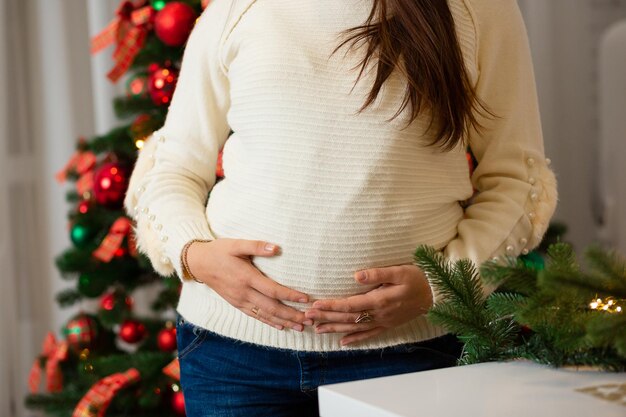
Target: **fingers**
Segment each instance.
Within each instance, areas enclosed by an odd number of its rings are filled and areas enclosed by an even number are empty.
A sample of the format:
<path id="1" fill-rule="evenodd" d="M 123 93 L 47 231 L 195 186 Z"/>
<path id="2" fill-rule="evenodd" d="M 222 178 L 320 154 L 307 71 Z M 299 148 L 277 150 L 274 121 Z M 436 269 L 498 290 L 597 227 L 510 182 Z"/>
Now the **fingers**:
<path id="1" fill-rule="evenodd" d="M 329 322 L 334 323 L 354 323 L 360 313 L 347 313 L 312 309 L 305 312 L 305 317 L 312 320 L 316 321 L 318 323 L 325 323 Z"/>
<path id="2" fill-rule="evenodd" d="M 310 325 L 314 322 L 306 318 L 303 312 L 282 303 L 281 301 L 289 301 L 303 303 L 307 303 L 309 298 L 306 294 L 279 284 L 262 273 L 247 259 L 245 263 L 241 261 L 240 266 L 244 271 L 238 276 L 243 277 L 244 287 L 248 287 L 246 292 L 237 294 L 239 298 L 244 296 L 246 300 L 243 306 L 246 314 L 274 327 L 280 330 L 289 328 L 300 332 L 304 330 L 304 325 Z M 236 239 L 232 243 L 231 252 L 232 256 L 248 256 L 252 255 L 271 256 L 277 254 L 279 250 L 278 246 L 264 241 L 260 241 Z"/>
<path id="3" fill-rule="evenodd" d="M 261 273 L 257 268 L 250 264 L 247 271 L 249 279 L 249 285 L 256 290 L 269 297 L 279 300 L 290 301 L 304 303 L 308 303 L 308 295 L 301 292 L 281 285 Z M 251 255 L 262 254 L 262 256 L 271 256 L 279 251 L 278 246 L 263 241 L 243 240 L 238 239 L 233 241 L 233 255 Z M 271 245 L 273 249 L 267 250 L 267 245 Z"/>
<path id="4" fill-rule="evenodd" d="M 264 317 L 259 315 L 260 310 L 257 310 L 256 313 L 250 309 L 246 308 L 241 308 L 241 311 L 245 313 L 245 314 L 266 324 L 279 330 L 283 330 L 284 326 L 270 321 Z"/>
<path id="5" fill-rule="evenodd" d="M 371 329 L 359 332 L 349 334 L 344 337 L 340 340 L 340 344 L 343 346 L 354 343 L 363 341 L 379 335 L 386 329 L 382 327 L 376 327 Z"/>
<path id="6" fill-rule="evenodd" d="M 237 239 L 232 239 L 230 249 L 230 254 L 236 256 L 272 256 L 277 255 L 280 251 L 279 246 L 270 242 L 253 240 Z"/>
<path id="7" fill-rule="evenodd" d="M 341 299 L 317 300 L 311 305 L 315 309 L 347 313 L 357 313 L 366 310 L 372 309 L 375 307 L 373 298 L 366 293 Z"/>
<path id="8" fill-rule="evenodd" d="M 306 318 L 303 312 L 283 304 L 275 299 L 266 296 L 260 293 L 251 294 L 250 301 L 253 305 L 250 308 L 251 311 L 254 306 L 258 309 L 255 316 L 266 320 L 272 323 L 301 332 L 304 328 L 304 323 L 312 324 L 311 320 Z"/>
<path id="9" fill-rule="evenodd" d="M 315 327 L 315 332 L 319 334 L 328 333 L 352 333 L 356 332 L 365 331 L 378 326 L 373 323 L 353 323 L 326 323 L 320 324 Z"/>
<path id="10" fill-rule="evenodd" d="M 401 283 L 404 276 L 404 269 L 408 265 L 396 265 L 398 266 L 393 266 L 378 268 L 374 268 L 355 272 L 355 277 L 356 281 L 362 284 L 372 285 L 393 284 L 397 284 Z"/>
<path id="11" fill-rule="evenodd" d="M 306 294 L 284 286 L 267 277 L 252 264 L 250 256 L 273 256 L 279 253 L 280 249 L 277 245 L 264 241 L 222 238 L 215 241 L 219 243 L 211 253 L 210 257 L 204 256 L 203 259 L 208 258 L 207 268 L 206 284 L 229 303 L 247 315 L 275 328 L 281 330 L 288 328 L 302 332 L 305 325 L 313 325 L 313 320 L 306 318 L 303 312 L 286 305 L 280 301 L 289 301 L 303 303 L 307 303 L 309 298 Z"/>
<path id="12" fill-rule="evenodd" d="M 267 277 L 254 268 L 256 276 L 250 280 L 251 287 L 268 297 L 278 300 L 290 301 L 304 303 L 308 303 L 308 297 L 306 294 L 279 284 L 273 280 Z"/>

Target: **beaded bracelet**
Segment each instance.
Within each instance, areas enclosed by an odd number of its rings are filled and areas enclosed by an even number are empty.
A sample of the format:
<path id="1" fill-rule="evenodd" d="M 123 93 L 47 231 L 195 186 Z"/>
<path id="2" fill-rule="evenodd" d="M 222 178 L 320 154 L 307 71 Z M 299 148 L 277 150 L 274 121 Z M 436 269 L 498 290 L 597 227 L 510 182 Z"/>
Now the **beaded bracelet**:
<path id="1" fill-rule="evenodd" d="M 192 244 L 197 242 L 202 243 L 210 242 L 212 240 L 194 239 L 184 245 L 181 255 L 182 267 L 183 279 L 188 280 L 192 279 L 199 283 L 204 284 L 204 282 L 198 279 L 191 272 L 189 267 L 187 258 L 188 250 Z"/>

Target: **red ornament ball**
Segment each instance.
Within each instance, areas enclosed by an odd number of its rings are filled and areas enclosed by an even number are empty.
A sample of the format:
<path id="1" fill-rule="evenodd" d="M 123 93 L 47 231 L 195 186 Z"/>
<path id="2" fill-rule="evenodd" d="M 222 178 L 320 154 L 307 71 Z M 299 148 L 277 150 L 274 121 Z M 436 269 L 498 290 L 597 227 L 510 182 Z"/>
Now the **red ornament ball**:
<path id="1" fill-rule="evenodd" d="M 78 213 L 83 214 L 89 213 L 88 212 L 90 208 L 90 202 L 85 200 L 83 201 L 82 201 L 78 204 L 77 209 Z"/>
<path id="2" fill-rule="evenodd" d="M 133 300 L 131 296 L 127 295 L 123 292 L 118 290 L 113 290 L 103 295 L 100 301 L 100 307 L 104 310 L 111 311 L 121 306 L 128 311 L 132 310 L 133 304 Z"/>
<path id="3" fill-rule="evenodd" d="M 113 162 L 102 165 L 97 171 L 94 176 L 94 198 L 98 204 L 110 208 L 121 208 L 128 185 L 129 177 L 129 169 L 123 164 Z"/>
<path id="4" fill-rule="evenodd" d="M 100 332 L 100 326 L 95 316 L 83 313 L 79 313 L 67 322 L 63 330 L 63 334 L 65 335 L 68 345 L 76 351 L 88 348 L 92 348 L 98 337 Z"/>
<path id="5" fill-rule="evenodd" d="M 185 410 L 185 405 L 183 393 L 182 391 L 177 391 L 179 392 L 174 392 L 171 398 L 171 405 L 173 410 L 176 414 L 180 416 L 184 416 L 186 415 Z"/>
<path id="6" fill-rule="evenodd" d="M 157 336 L 157 344 L 159 349 L 166 352 L 174 351 L 177 347 L 176 334 L 176 328 L 166 328 L 161 330 L 160 330 Z"/>
<path id="7" fill-rule="evenodd" d="M 126 85 L 126 92 L 128 97 L 133 97 L 137 98 L 139 97 L 143 97 L 147 95 L 148 79 L 145 74 L 137 74 L 130 78 Z"/>
<path id="8" fill-rule="evenodd" d="M 163 67 L 157 67 L 152 71 L 150 72 L 148 90 L 149 90 L 149 94 L 153 102 L 157 105 L 168 105 L 172 99 L 178 78 L 178 72 L 175 68 L 168 66 Z"/>
<path id="9" fill-rule="evenodd" d="M 102 309 L 108 311 L 110 311 L 114 309 L 117 303 L 115 299 L 115 293 L 111 292 L 106 294 L 101 298 L 100 303 Z"/>
<path id="10" fill-rule="evenodd" d="M 146 329 L 144 324 L 136 320 L 128 319 L 120 325 L 119 335 L 122 340 L 128 343 L 136 343 L 142 340 L 146 335 Z"/>
<path id="11" fill-rule="evenodd" d="M 168 3 L 156 14 L 154 22 L 154 29 L 157 37 L 165 44 L 171 46 L 181 46 L 186 42 L 194 26 L 197 16 L 193 8 L 187 4 L 182 2 L 173 1 Z"/>

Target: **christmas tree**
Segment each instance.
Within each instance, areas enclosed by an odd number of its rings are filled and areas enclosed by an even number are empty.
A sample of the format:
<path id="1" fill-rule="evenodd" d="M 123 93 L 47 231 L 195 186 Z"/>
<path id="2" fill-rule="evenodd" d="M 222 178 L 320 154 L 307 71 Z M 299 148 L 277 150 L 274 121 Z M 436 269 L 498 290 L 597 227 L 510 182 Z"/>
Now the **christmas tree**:
<path id="1" fill-rule="evenodd" d="M 66 196 L 71 208 L 69 215 L 69 235 L 73 245 L 57 257 L 57 265 L 64 278 L 75 281 L 76 285 L 56 295 L 60 307 L 79 305 L 81 311 L 63 327 L 61 340 L 57 341 L 53 331 L 45 338 L 41 356 L 36 359 L 29 377 L 30 393 L 25 400 L 27 408 L 43 409 L 49 416 L 184 416 L 184 402 L 180 387 L 174 323 L 163 318 L 175 308 L 180 290 L 180 280 L 175 276 L 164 278 L 156 274 L 147 259 L 137 252 L 132 235 L 132 223 L 123 210 L 123 203 L 136 156 L 153 132 L 163 124 L 174 89 L 185 43 L 198 17 L 209 1 L 202 0 L 172 1 L 158 0 L 122 1 L 111 24 L 92 40 L 92 53 L 97 53 L 113 45 L 115 65 L 107 75 L 112 82 L 125 82 L 126 94 L 113 103 L 121 124 L 104 135 L 78 140 L 76 152 L 56 177 L 60 182 L 69 181 L 76 183 Z M 140 317 L 133 310 L 133 295 L 147 286 L 156 284 L 160 290 L 150 307 L 153 313 L 148 317 Z M 80 303 L 87 299 L 99 300 L 98 311 L 85 311 Z"/>

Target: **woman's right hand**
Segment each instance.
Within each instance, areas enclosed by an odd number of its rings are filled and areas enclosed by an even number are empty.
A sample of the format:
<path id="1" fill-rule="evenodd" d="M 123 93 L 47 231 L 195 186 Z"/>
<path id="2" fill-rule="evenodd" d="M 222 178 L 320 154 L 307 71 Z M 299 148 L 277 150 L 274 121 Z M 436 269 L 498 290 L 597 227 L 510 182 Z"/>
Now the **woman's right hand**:
<path id="1" fill-rule="evenodd" d="M 251 256 L 275 256 L 279 251 L 278 246 L 264 241 L 222 238 L 207 242 L 195 242 L 190 245 L 187 252 L 187 263 L 189 271 L 197 280 L 202 281 L 228 302 L 249 316 L 280 330 L 286 327 L 302 332 L 304 325 L 313 325 L 312 320 L 306 318 L 303 312 L 282 303 L 281 300 L 308 303 L 308 295 L 279 284 L 261 273 L 251 262 Z"/>

